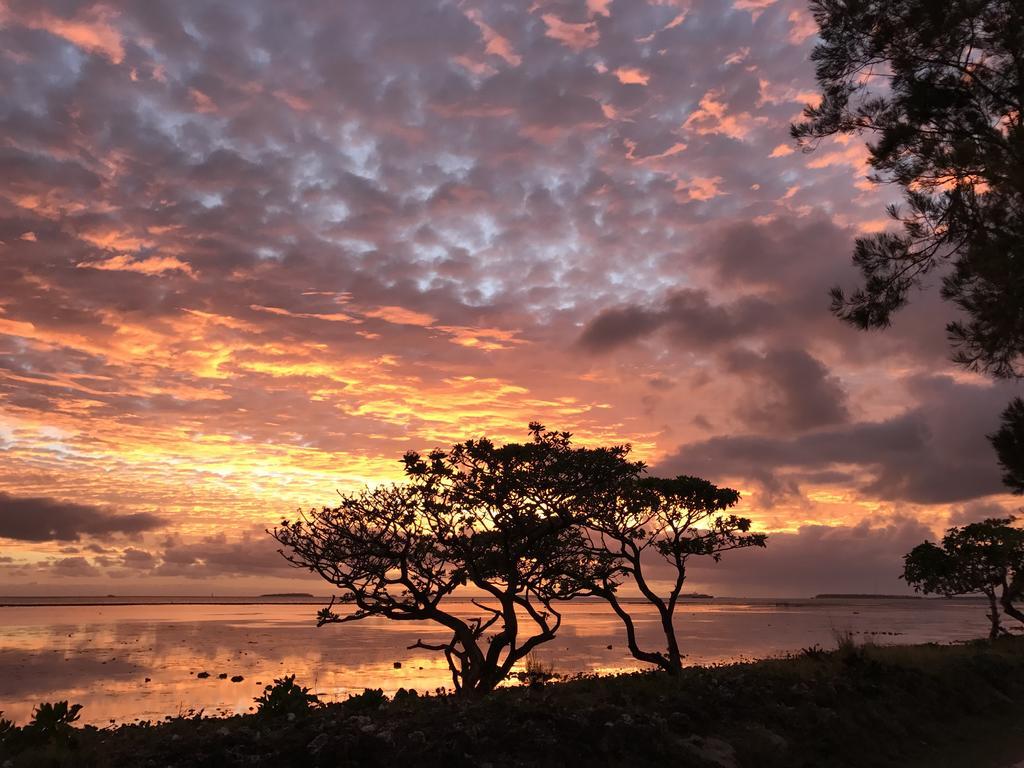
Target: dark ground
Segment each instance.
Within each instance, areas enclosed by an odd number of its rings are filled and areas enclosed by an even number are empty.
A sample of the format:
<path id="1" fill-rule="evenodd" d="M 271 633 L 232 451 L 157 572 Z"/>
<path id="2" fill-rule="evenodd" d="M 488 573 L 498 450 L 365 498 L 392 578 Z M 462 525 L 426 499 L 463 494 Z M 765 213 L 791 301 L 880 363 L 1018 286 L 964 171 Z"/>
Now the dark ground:
<path id="1" fill-rule="evenodd" d="M 1024 756 L 1024 637 L 956 646 L 843 647 L 828 654 L 816 651 L 784 659 L 714 668 L 688 668 L 679 679 L 656 673 L 578 679 L 537 688 L 503 688 L 481 702 L 449 698 L 402 696 L 386 703 L 370 694 L 295 716 L 246 715 L 220 719 L 181 718 L 154 725 L 128 725 L 113 729 L 79 729 L 41 741 L 21 733 L 8 734 L 0 746 L 0 766 L 211 766 L 475 766 L 622 766 L 665 765 L 700 768 L 898 767 L 903 768 L 1006 768 Z"/>

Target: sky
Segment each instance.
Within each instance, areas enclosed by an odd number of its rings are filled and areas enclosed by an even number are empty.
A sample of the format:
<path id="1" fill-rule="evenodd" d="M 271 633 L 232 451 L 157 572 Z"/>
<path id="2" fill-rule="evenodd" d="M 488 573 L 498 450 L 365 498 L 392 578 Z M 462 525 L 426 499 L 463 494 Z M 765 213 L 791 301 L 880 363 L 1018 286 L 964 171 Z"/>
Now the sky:
<path id="1" fill-rule="evenodd" d="M 337 492 L 401 478 L 400 455 L 484 435 L 500 441 L 525 439 L 530 420 L 573 433 L 585 446 L 628 442 L 655 474 L 695 474 L 742 491 L 741 512 L 770 534 L 768 550 L 744 552 L 690 572 L 692 587 L 732 595 L 798 595 L 826 591 L 901 592 L 901 555 L 947 526 L 1015 510 L 986 439 L 1015 388 L 960 371 L 951 364 L 944 329 L 953 312 L 930 285 L 885 333 L 859 333 L 829 315 L 829 287 L 857 284 L 850 257 L 854 237 L 891 226 L 883 211 L 897 191 L 868 181 L 864 137 L 833 138 L 807 154 L 794 146 L 787 128 L 817 96 L 810 57 L 817 30 L 803 0 L 350 0 L 342 4 L 273 0 L 210 3 L 203 0 L 0 0 L 0 592 L 8 594 L 248 594 L 285 589 L 327 590 L 287 568 L 264 529 L 297 510 L 331 503 Z"/>

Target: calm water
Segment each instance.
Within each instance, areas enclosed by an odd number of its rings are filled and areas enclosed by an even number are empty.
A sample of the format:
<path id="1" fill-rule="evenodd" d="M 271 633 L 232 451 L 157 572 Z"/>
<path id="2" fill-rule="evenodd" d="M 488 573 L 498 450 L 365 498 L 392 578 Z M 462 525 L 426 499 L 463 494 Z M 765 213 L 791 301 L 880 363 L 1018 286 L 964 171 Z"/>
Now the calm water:
<path id="1" fill-rule="evenodd" d="M 316 629 L 313 615 L 320 603 L 246 603 L 245 599 L 208 600 L 201 604 L 173 603 L 126 605 L 124 600 L 80 601 L 75 605 L 24 605 L 32 600 L 0 598 L 0 709 L 17 722 L 24 722 L 38 702 L 65 699 L 85 705 L 81 720 L 98 725 L 137 719 L 157 719 L 193 709 L 214 713 L 247 711 L 265 683 L 288 673 L 332 701 L 373 686 L 391 693 L 402 687 L 428 691 L 451 683 L 441 654 L 406 650 L 417 638 L 441 639 L 446 634 L 430 626 L 373 620 Z M 984 636 L 987 630 L 983 604 L 973 601 L 917 600 L 715 600 L 691 600 L 682 607 L 678 622 L 681 640 L 690 663 L 710 664 L 774 656 L 815 644 L 833 645 L 834 633 L 849 631 L 880 643 L 952 642 Z M 601 603 L 579 601 L 564 606 L 564 624 L 557 639 L 539 648 L 538 655 L 558 672 L 610 672 L 639 668 L 627 653 L 618 621 Z M 657 639 L 653 616 L 643 615 L 639 624 L 641 638 Z M 219 674 L 244 676 L 241 683 L 218 679 Z"/>

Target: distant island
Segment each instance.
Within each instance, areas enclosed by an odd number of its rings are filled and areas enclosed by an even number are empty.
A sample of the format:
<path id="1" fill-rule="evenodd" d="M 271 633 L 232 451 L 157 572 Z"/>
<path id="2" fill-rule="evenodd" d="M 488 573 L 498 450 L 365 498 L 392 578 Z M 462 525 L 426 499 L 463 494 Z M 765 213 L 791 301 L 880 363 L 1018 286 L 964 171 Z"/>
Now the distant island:
<path id="1" fill-rule="evenodd" d="M 890 599 L 913 600 L 919 600 L 924 599 L 918 595 L 869 594 L 849 593 L 823 593 L 814 596 L 814 599 Z"/>
<path id="2" fill-rule="evenodd" d="M 684 593 L 680 595 L 681 598 L 692 599 L 712 599 L 715 597 L 713 595 L 695 592 L 691 593 Z"/>
<path id="3" fill-rule="evenodd" d="M 314 594 L 301 592 L 288 592 L 284 593 L 270 593 L 258 595 L 261 598 L 311 598 L 315 597 Z"/>

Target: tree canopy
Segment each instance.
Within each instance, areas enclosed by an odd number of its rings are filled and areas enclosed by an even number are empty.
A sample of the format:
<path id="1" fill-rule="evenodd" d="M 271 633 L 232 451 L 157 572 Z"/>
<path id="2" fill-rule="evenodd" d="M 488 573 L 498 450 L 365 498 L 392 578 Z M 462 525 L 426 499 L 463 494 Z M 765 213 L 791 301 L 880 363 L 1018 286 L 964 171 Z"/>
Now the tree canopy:
<path id="1" fill-rule="evenodd" d="M 1002 413 L 1000 429 L 988 437 L 996 451 L 999 463 L 1003 471 L 1002 481 L 1016 495 L 1024 494 L 1024 400 L 1016 397 Z"/>
<path id="2" fill-rule="evenodd" d="M 948 530 L 940 544 L 925 541 L 905 556 L 903 578 L 919 592 L 949 596 L 983 594 L 989 599 L 991 627 L 990 635 L 994 638 L 1003 632 L 1000 620 L 1000 606 L 1005 614 L 1024 622 L 1024 614 L 1015 606 L 1024 595 L 1024 530 L 1013 525 L 1015 517 L 991 519 Z"/>
<path id="3" fill-rule="evenodd" d="M 542 644 L 553 639 L 561 625 L 560 602 L 582 596 L 599 596 L 608 602 L 625 626 L 629 649 L 635 658 L 678 673 L 683 659 L 673 623 L 690 557 L 703 556 L 718 561 L 726 551 L 765 544 L 766 535 L 752 532 L 750 519 L 726 513 L 739 501 L 739 493 L 695 477 L 647 478 L 643 462 L 629 460 L 629 445 L 595 448 L 574 447 L 569 433 L 550 431 L 532 422 L 529 441 L 498 446 L 486 438 L 465 441 L 449 449 L 404 455 L 405 483 L 344 494 L 338 507 L 318 509 L 283 522 L 271 533 L 283 546 L 281 552 L 291 564 L 317 573 L 337 588 L 339 594 L 318 615 L 319 625 L 352 622 L 375 616 L 400 621 L 430 621 L 452 633 L 441 643 L 418 641 L 416 647 L 444 653 L 456 692 L 474 695 L 487 693 L 512 673 L 514 666 Z M 641 648 L 633 617 L 617 590 L 628 580 L 658 613 L 665 644 L 660 649 Z M 471 618 L 450 598 L 465 587 L 478 614 Z M 667 573 L 668 593 L 657 592 Z"/>
<path id="4" fill-rule="evenodd" d="M 635 658 L 674 673 L 682 668 L 682 656 L 674 624 L 675 613 L 687 575 L 687 561 L 694 556 L 707 556 L 717 562 L 726 551 L 754 546 L 765 547 L 766 534 L 751 533 L 751 519 L 723 513 L 739 502 L 740 494 L 733 489 L 721 488 L 701 478 L 679 476 L 674 478 L 645 477 L 623 486 L 619 493 L 594 505 L 586 523 L 594 557 L 607 560 L 607 567 L 596 570 L 601 579 L 593 584 L 594 593 L 608 601 L 625 626 L 628 647 Z M 653 650 L 640 648 L 634 617 L 619 596 L 618 587 L 623 580 L 631 580 L 647 603 L 657 611 L 665 645 Z M 659 595 L 657 583 L 667 579 L 668 591 Z"/>
<path id="5" fill-rule="evenodd" d="M 412 452 L 403 457 L 408 483 L 343 495 L 338 507 L 316 510 L 277 527 L 271 534 L 283 545 L 282 553 L 293 565 L 313 571 L 338 588 L 340 596 L 318 614 L 319 625 L 356 621 L 373 616 L 402 621 L 433 621 L 451 631 L 449 640 L 439 643 L 418 642 L 413 646 L 444 653 L 456 691 L 472 695 L 489 692 L 537 646 L 554 638 L 562 619 L 555 602 L 590 593 L 591 583 L 602 578 L 603 560 L 592 557 L 578 524 L 578 511 L 586 502 L 610 493 L 643 466 L 627 460 L 628 446 L 591 449 L 573 447 L 569 433 L 546 431 L 540 424 L 530 424 L 531 441 L 497 446 L 487 439 L 471 440 L 425 456 Z M 465 586 L 482 596 L 472 601 L 479 615 L 467 619 L 454 608 L 449 597 Z M 334 611 L 337 603 L 352 610 L 344 614 Z"/>
<path id="6" fill-rule="evenodd" d="M 999 377 L 1020 377 L 1024 352 L 1024 128 L 1021 123 L 1024 98 L 1024 6 L 1017 0 L 815 0 L 810 4 L 822 38 L 812 54 L 822 101 L 805 109 L 804 121 L 792 127 L 793 136 L 809 151 L 823 138 L 839 134 L 869 134 L 869 161 L 877 183 L 894 183 L 903 189 L 905 205 L 889 209 L 903 229 L 857 238 L 853 259 L 864 281 L 851 295 L 833 288 L 833 311 L 852 324 L 865 329 L 889 326 L 893 313 L 907 303 L 910 290 L 934 272 L 941 280 L 941 294 L 961 311 L 946 327 L 957 363 Z"/>

